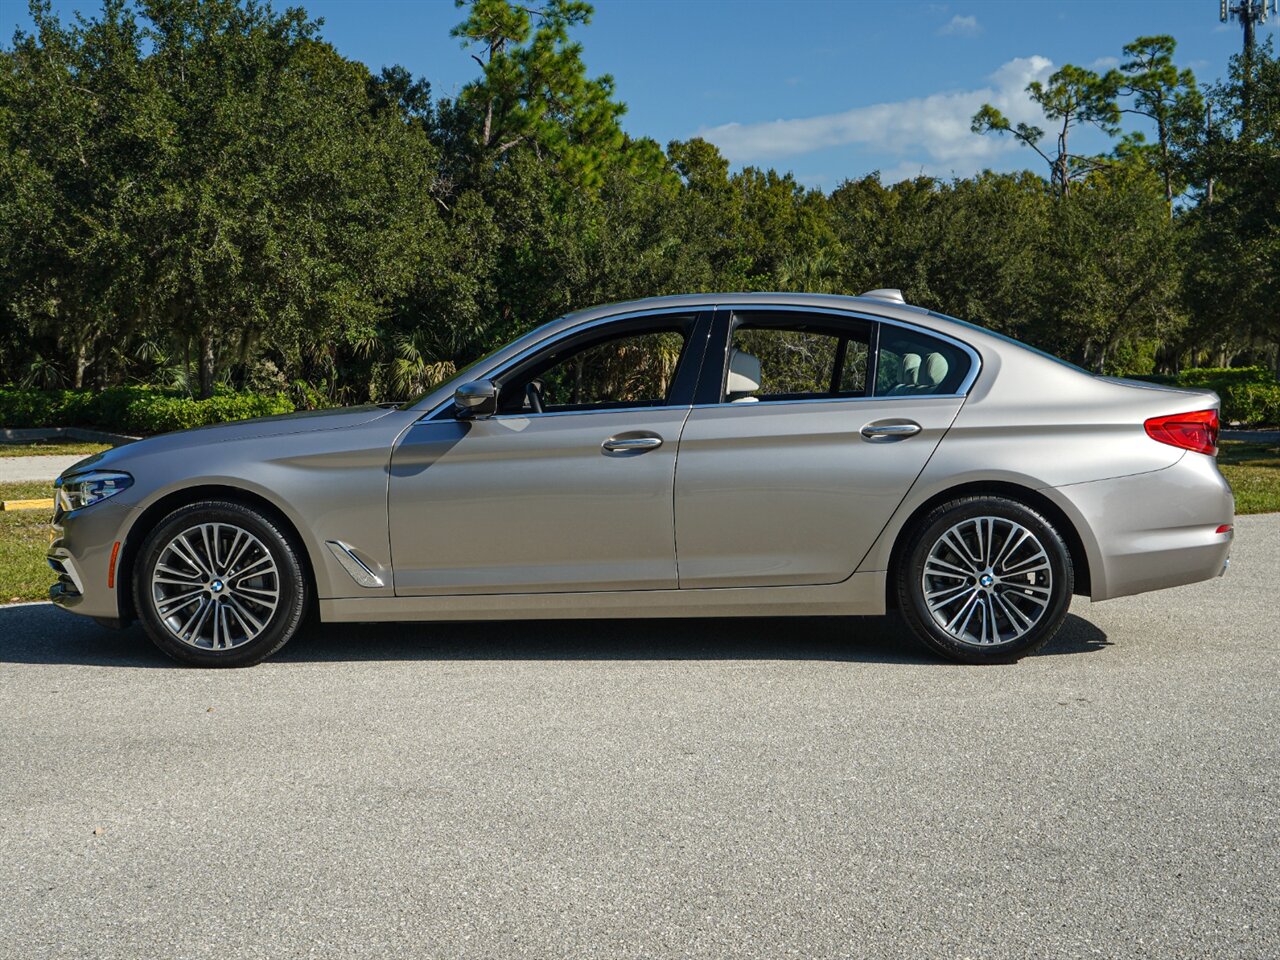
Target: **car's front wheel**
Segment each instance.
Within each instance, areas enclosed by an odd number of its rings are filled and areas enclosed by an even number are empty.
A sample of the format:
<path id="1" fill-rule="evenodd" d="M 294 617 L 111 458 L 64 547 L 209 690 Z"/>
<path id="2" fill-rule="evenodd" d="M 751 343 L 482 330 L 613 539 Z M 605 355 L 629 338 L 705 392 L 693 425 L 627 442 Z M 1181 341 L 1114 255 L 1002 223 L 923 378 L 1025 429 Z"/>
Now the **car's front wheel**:
<path id="1" fill-rule="evenodd" d="M 163 652 L 180 661 L 199 666 L 245 666 L 259 662 L 278 650 L 296 633 L 307 608 L 307 586 L 299 551 L 276 521 L 242 504 L 229 501 L 203 501 L 179 508 L 157 525 L 144 540 L 134 571 L 134 605 L 150 637 Z"/>
<path id="2" fill-rule="evenodd" d="M 1024 504 L 1000 496 L 965 497 L 939 506 L 921 520 L 909 536 L 898 569 L 898 598 L 901 613 L 921 641 L 947 658 L 968 663 L 1008 663 L 1040 648 L 1056 633 L 1066 615 L 1073 591 L 1073 572 L 1070 554 L 1060 534 L 1045 517 Z"/>

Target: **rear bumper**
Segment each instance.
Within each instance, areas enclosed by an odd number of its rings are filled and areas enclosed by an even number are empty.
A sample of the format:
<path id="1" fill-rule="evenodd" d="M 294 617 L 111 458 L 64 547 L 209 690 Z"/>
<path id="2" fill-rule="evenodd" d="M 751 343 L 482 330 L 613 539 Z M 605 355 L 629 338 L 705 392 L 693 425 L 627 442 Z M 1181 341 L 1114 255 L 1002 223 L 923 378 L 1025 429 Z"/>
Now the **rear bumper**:
<path id="1" fill-rule="evenodd" d="M 1053 492 L 1067 501 L 1078 519 L 1077 530 L 1091 532 L 1093 544 L 1085 543 L 1090 562 L 1091 600 L 1103 600 L 1210 579 L 1224 574 L 1233 537 L 1234 503 L 1231 491 L 1211 457 L 1189 452 L 1171 467 L 1152 472 L 1055 488 Z"/>

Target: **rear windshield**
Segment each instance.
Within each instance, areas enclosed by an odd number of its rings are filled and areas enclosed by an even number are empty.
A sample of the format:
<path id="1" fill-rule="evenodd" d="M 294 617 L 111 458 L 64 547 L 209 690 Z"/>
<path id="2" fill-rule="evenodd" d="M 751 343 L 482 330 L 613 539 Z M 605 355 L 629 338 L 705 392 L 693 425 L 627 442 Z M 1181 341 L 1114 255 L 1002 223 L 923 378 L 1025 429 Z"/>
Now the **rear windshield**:
<path id="1" fill-rule="evenodd" d="M 1093 377 L 1095 373 L 1047 352 L 1039 349 L 1016 339 L 986 327 L 933 311 L 928 311 L 931 316 L 974 330 L 1007 343 L 1015 345 L 1044 358 L 1080 373 Z"/>

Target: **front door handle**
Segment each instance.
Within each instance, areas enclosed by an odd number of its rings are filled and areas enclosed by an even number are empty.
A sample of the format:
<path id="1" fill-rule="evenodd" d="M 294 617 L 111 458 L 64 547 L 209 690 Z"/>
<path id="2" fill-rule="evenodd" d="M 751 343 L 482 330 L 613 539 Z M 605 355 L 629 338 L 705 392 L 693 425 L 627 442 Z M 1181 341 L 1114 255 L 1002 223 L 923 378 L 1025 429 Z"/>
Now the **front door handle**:
<path id="1" fill-rule="evenodd" d="M 860 432 L 865 439 L 873 441 L 884 441 L 901 440 L 919 433 L 922 429 L 920 425 L 912 421 L 879 421 L 866 424 Z"/>
<path id="2" fill-rule="evenodd" d="M 641 453 L 660 447 L 664 442 L 661 437 L 654 435 L 642 435 L 640 436 L 615 436 L 604 441 L 602 447 L 603 451 L 618 453 Z"/>

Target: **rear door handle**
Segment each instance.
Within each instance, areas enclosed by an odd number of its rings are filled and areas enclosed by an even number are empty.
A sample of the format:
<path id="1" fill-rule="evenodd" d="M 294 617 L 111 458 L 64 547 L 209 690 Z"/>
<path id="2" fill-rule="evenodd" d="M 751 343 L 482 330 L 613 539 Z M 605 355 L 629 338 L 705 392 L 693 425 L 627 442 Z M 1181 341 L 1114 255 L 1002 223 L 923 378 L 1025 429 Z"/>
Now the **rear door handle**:
<path id="1" fill-rule="evenodd" d="M 919 424 L 912 421 L 879 421 L 866 424 L 860 432 L 865 439 L 875 441 L 888 441 L 905 439 L 920 432 L 922 428 Z"/>
<path id="2" fill-rule="evenodd" d="M 625 453 L 640 453 L 660 447 L 664 442 L 661 437 L 653 435 L 635 436 L 628 437 L 624 436 L 612 437 L 604 441 L 602 445 L 603 450 L 610 452 Z"/>

